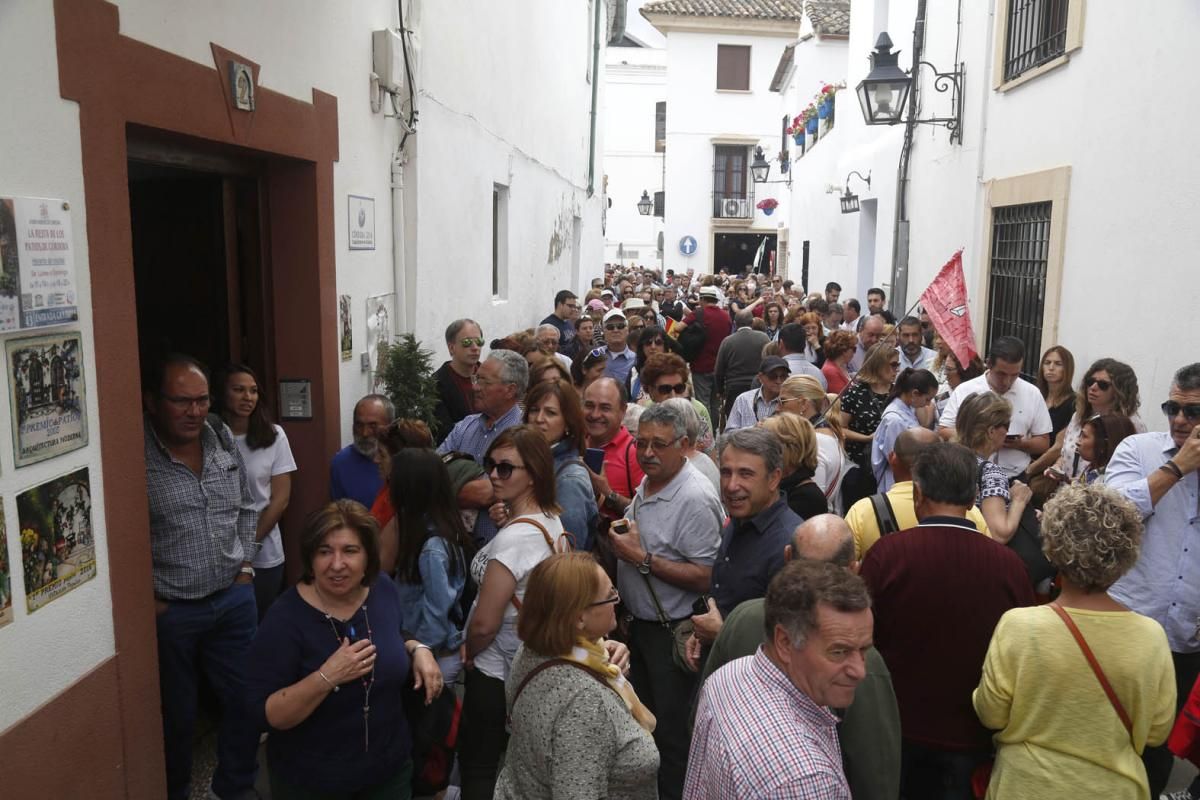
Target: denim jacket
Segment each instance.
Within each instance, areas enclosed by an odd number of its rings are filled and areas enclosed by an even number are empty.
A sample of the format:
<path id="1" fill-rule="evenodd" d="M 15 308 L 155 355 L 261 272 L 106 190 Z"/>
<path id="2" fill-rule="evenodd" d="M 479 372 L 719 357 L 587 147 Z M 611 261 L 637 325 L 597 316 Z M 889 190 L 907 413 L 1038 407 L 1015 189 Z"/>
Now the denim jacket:
<path id="1" fill-rule="evenodd" d="M 556 491 L 557 503 L 563 509 L 559 518 L 565 530 L 573 535 L 575 550 L 580 551 L 592 550 L 599 512 L 587 469 L 583 464 L 573 443 L 569 440 L 561 440 L 552 449 L 555 460 Z"/>
<path id="2" fill-rule="evenodd" d="M 422 580 L 420 584 L 407 583 L 398 577 L 396 581 L 401 597 L 401 625 L 406 634 L 436 650 L 454 650 L 464 642 L 464 632 L 451 621 L 452 611 L 454 616 L 458 615 L 456 608 L 465 585 L 467 565 L 464 559 L 457 574 L 450 575 L 452 560 L 449 549 L 451 545 L 441 536 L 434 534 L 427 539 L 418 558 L 418 569 Z"/>

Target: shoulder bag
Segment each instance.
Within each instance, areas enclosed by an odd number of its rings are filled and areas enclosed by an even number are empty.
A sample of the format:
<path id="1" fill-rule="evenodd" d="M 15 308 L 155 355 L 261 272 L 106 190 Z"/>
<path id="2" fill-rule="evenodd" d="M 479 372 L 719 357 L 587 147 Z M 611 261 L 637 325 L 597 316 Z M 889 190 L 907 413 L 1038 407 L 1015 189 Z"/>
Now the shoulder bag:
<path id="1" fill-rule="evenodd" d="M 515 708 L 517 701 L 528 684 L 536 675 L 545 670 L 558 665 L 570 666 L 580 670 L 590 676 L 610 690 L 620 698 L 619 692 L 603 678 L 579 662 L 564 658 L 554 658 L 543 662 L 529 671 L 522 680 L 514 694 L 509 713 L 506 717 L 506 722 L 509 730 L 511 730 L 512 712 Z"/>
<path id="2" fill-rule="evenodd" d="M 1056 601 L 1048 604 L 1060 617 L 1071 633 L 1081 650 L 1107 697 L 1112 707 L 1120 719 L 1128 734 L 1132 737 L 1133 731 L 1133 725 L 1132 721 L 1102 669 L 1099 663 L 1075 622 L 1065 610 Z"/>
<path id="3" fill-rule="evenodd" d="M 694 632 L 694 624 L 689 617 L 674 624 L 667 615 L 654 587 L 649 575 L 644 573 L 639 570 L 638 573 L 644 581 L 654 603 L 659 623 L 671 633 L 672 639 L 672 646 L 671 655 L 673 664 L 682 671 L 691 674 L 692 670 L 688 663 L 686 655 L 687 642 Z M 636 518 L 637 509 L 635 505 L 633 512 Z"/>

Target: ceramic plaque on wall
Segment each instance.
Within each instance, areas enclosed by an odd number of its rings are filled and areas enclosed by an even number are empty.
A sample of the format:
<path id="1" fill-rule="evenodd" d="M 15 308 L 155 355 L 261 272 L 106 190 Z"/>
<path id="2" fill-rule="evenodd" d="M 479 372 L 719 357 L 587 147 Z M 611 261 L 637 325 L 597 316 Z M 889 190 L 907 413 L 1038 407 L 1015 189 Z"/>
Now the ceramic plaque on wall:
<path id="1" fill-rule="evenodd" d="M 15 464 L 18 468 L 84 447 L 88 441 L 85 386 L 80 335 L 77 331 L 6 341 Z"/>

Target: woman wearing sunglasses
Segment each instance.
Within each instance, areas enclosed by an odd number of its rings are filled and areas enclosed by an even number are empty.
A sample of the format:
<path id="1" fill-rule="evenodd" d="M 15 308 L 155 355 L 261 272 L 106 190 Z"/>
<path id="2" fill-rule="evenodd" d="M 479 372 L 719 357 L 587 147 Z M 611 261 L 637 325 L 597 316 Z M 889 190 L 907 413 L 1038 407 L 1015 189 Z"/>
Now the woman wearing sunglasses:
<path id="1" fill-rule="evenodd" d="M 649 357 L 643 366 L 641 378 L 644 389 L 640 404 L 647 406 L 677 397 L 688 399 L 699 418 L 700 430 L 694 448 L 706 454 L 713 449 L 715 442 L 711 420 L 706 406 L 691 396 L 690 371 L 687 364 L 682 357 L 674 353 L 659 353 Z"/>
<path id="2" fill-rule="evenodd" d="M 478 586 L 478 594 L 467 625 L 465 663 L 468 667 L 459 741 L 459 757 L 463 799 L 470 800 L 493 797 L 497 772 L 507 741 L 504 685 L 519 644 L 516 622 L 530 574 L 538 563 L 565 546 L 554 477 L 554 458 L 543 434 L 530 425 L 520 425 L 504 430 L 491 444 L 483 460 L 498 502 L 504 504 L 506 525 L 474 557 L 470 571 Z"/>
<path id="3" fill-rule="evenodd" d="M 658 751 L 651 734 L 656 724 L 653 714 L 642 704 L 625 676 L 628 666 L 628 650 L 611 654 L 605 638 L 616 626 L 615 606 L 621 598 L 604 570 L 588 554 L 574 553 L 550 556 L 533 569 L 517 629 L 524 643 L 514 661 L 506 692 L 512 711 L 512 737 L 497 785 L 495 798 L 530 800 L 589 797 L 654 800 L 657 796 Z"/>
<path id="4" fill-rule="evenodd" d="M 571 373 L 572 380 L 578 392 L 582 395 L 583 390 L 596 379 L 603 376 L 607 365 L 607 349 L 601 346 L 581 354 L 572 362 Z"/>
<path id="5" fill-rule="evenodd" d="M 1128 364 L 1109 358 L 1102 358 L 1093 363 L 1084 374 L 1077 394 L 1075 415 L 1050 448 L 1027 469 L 1029 475 L 1045 475 L 1061 484 L 1072 481 L 1086 473 L 1090 466 L 1088 460 L 1079 452 L 1078 442 L 1084 422 L 1098 415 L 1114 414 L 1128 417 L 1136 432 L 1143 433 L 1147 428 L 1138 414 L 1140 403 L 1137 376 Z M 1040 500 L 1047 499 L 1058 486 L 1052 486 Z"/>

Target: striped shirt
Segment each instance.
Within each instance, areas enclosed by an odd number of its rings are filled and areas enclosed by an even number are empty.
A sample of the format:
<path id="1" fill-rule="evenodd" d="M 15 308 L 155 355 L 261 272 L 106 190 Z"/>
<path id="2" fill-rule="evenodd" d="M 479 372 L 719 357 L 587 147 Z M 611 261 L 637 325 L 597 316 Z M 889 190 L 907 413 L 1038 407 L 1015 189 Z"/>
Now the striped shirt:
<path id="1" fill-rule="evenodd" d="M 748 390 L 738 395 L 733 404 L 725 428 L 726 432 L 742 428 L 755 426 L 759 421 L 773 415 L 778 405 L 778 397 L 767 401 L 762 394 L 762 388 Z"/>
<path id="2" fill-rule="evenodd" d="M 156 597 L 165 600 L 191 600 L 203 598 L 231 586 L 244 562 L 252 561 L 260 548 L 256 540 L 257 515 L 241 456 L 228 431 L 222 427 L 229 444 L 228 450 L 208 423 L 201 429 L 202 467 L 199 476 L 170 454 L 149 422 L 144 420 L 146 479 L 150 520 L 153 585 Z"/>
<path id="3" fill-rule="evenodd" d="M 712 674 L 702 687 L 690 752 L 683 800 L 850 800 L 851 794 L 844 774 L 836 727 L 837 717 L 801 692 L 760 647 L 753 656 L 736 659 Z"/>

